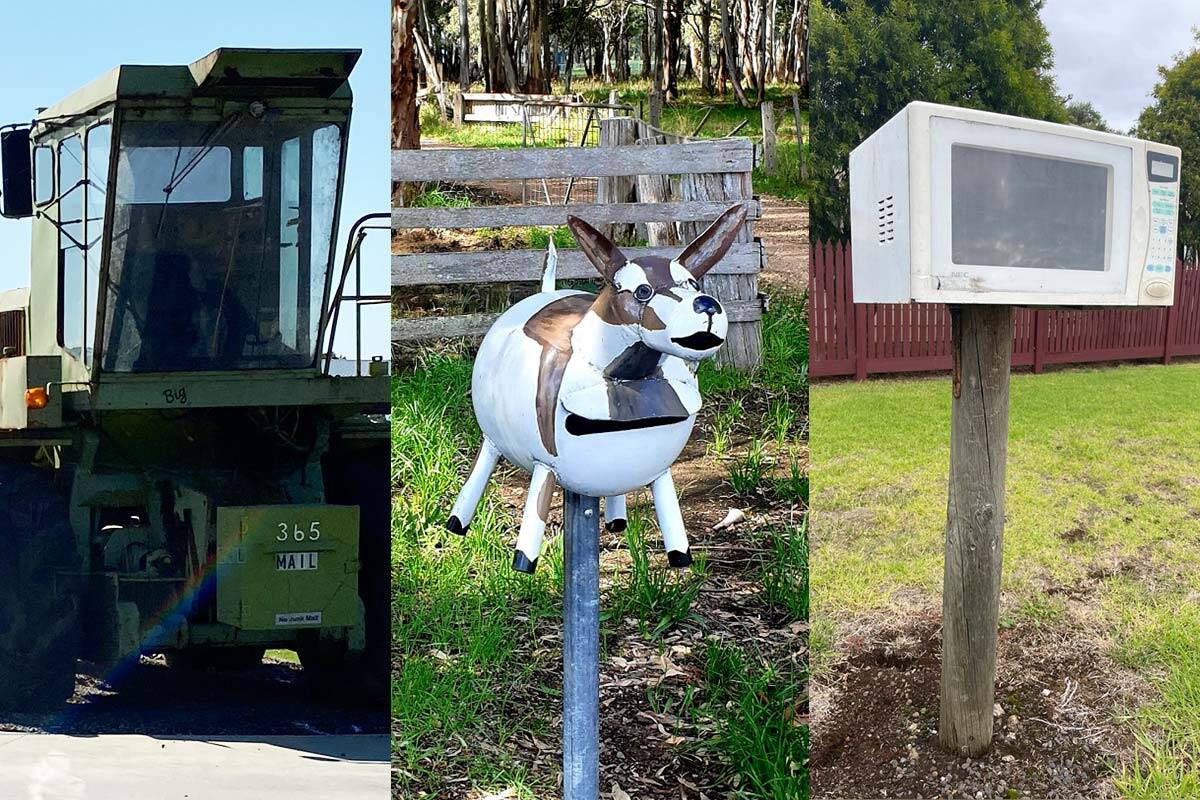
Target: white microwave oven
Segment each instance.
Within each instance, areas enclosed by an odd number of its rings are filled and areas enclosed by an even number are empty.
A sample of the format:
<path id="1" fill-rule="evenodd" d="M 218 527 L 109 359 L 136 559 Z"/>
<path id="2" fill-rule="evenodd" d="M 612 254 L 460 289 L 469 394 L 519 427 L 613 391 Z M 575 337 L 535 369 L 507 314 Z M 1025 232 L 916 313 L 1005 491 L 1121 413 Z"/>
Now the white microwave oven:
<path id="1" fill-rule="evenodd" d="M 859 302 L 922 302 L 1078 306 L 1166 306 L 1173 303 L 1180 173 L 1179 148 L 1087 129 L 969 109 L 917 102 L 911 103 L 851 152 L 849 163 L 854 301 Z"/>

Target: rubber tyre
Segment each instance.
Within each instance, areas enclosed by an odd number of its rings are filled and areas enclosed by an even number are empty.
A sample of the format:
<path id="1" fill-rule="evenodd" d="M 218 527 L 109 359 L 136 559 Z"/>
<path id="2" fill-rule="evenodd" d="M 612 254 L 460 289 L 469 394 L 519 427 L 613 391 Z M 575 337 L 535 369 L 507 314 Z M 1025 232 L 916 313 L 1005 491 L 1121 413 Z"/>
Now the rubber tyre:
<path id="1" fill-rule="evenodd" d="M 71 591 L 56 592 L 56 573 L 79 570 L 66 499 L 55 487 L 52 471 L 30 465 L 0 462 L 0 677 L 0 709 L 29 712 L 51 710 L 61 705 L 74 694 L 77 658 L 80 650 L 79 597 Z"/>

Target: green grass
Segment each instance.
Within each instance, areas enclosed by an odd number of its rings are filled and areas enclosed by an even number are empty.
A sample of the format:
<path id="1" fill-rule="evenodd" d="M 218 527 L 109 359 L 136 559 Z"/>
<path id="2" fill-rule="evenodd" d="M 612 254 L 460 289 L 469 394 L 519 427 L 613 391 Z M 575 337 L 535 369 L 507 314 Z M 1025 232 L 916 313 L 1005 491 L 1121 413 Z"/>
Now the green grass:
<path id="1" fill-rule="evenodd" d="M 518 759 L 509 739 L 518 733 L 553 741 L 558 688 L 553 677 L 559 667 L 555 647 L 519 648 L 558 627 L 562 587 L 561 537 L 549 536 L 536 576 L 519 576 L 509 568 L 517 517 L 490 485 L 465 539 L 449 534 L 441 526 L 481 441 L 469 400 L 472 353 L 459 343 L 422 350 L 413 367 L 392 379 L 393 497 L 393 752 L 397 791 L 403 796 L 437 785 L 449 775 L 468 777 L 471 788 L 495 793 L 511 788 L 521 800 L 545 797 L 555 792 L 555 772 L 533 773 Z M 716 727 L 710 751 L 740 775 L 737 797 L 770 800 L 799 797 L 807 732 L 792 724 L 807 675 L 793 667 L 783 671 L 742 650 L 711 663 L 712 694 L 699 684 L 677 699 L 664 690 L 647 696 L 650 707 Z M 807 334 L 803 299 L 782 298 L 764 316 L 764 367 L 751 377 L 707 364 L 700 369 L 701 390 L 731 431 L 745 425 L 741 391 L 773 400 L 770 446 L 794 447 L 791 437 L 805 430 Z M 640 635 L 654 643 L 675 626 L 705 627 L 695 616 L 696 601 L 708 578 L 708 565 L 699 547 L 689 572 L 668 568 L 646 505 L 631 498 L 626 538 L 629 554 L 602 600 L 606 630 L 628 616 L 641 620 Z M 773 531 L 761 563 L 751 565 L 769 603 L 790 620 L 806 614 L 807 557 L 801 528 Z M 487 752 L 462 744 L 482 741 L 495 746 Z"/>
<path id="2" fill-rule="evenodd" d="M 1200 363 L 1068 369 L 1040 375 L 1018 374 L 1012 378 L 1006 502 L 1002 624 L 1057 629 L 1072 623 L 1065 600 L 1044 591 L 1051 585 L 1095 584 L 1088 611 L 1107 632 L 1116 659 L 1144 676 L 1154 690 L 1128 723 L 1138 742 L 1133 760 L 1117 765 L 1116 786 L 1125 797 L 1137 799 L 1200 797 L 1200 569 L 1200 401 Z M 832 622 L 860 612 L 885 608 L 899 592 L 917 590 L 932 598 L 940 594 L 948 460 L 950 382 L 940 378 L 821 385 L 812 390 L 814 504 L 820 511 L 819 578 L 813 592 L 817 620 L 832 620 L 826 631 L 813 630 L 813 665 L 820 671 L 835 647 Z M 1115 563 L 1135 567 L 1107 578 L 1096 567 Z"/>
<path id="3" fill-rule="evenodd" d="M 461 351 L 428 354 L 418 370 L 393 382 L 393 468 L 400 490 L 393 503 L 393 648 L 399 652 L 393 676 L 392 705 L 396 733 L 393 747 L 399 769 L 399 787 L 436 785 L 445 748 L 453 741 L 453 734 L 486 732 L 499 745 L 516 730 L 542 731 L 546 724 L 526 709 L 538 706 L 527 694 L 539 692 L 531 679 L 533 665 L 512 657 L 517 640 L 537 635 L 539 620 L 557 616 L 561 591 L 561 549 L 549 548 L 535 577 L 516 576 L 510 569 L 511 551 L 506 544 L 512 519 L 500 511 L 489 491 L 464 541 L 440 528 L 479 440 L 468 397 L 471 363 Z M 481 760 L 477 776 L 482 783 L 496 779 L 498 772 L 520 772 L 520 765 Z"/>
<path id="4" fill-rule="evenodd" d="M 773 800 L 800 800 L 808 797 L 808 731 L 794 722 L 804 698 L 807 675 L 804 669 L 787 662 L 765 663 L 736 645 L 710 641 L 706 654 L 706 682 L 709 693 L 707 709 L 716 724 L 715 743 L 729 756 L 728 761 L 741 783 L 744 796 Z"/>
<path id="5" fill-rule="evenodd" d="M 692 605 L 702 588 L 707 576 L 707 562 L 703 553 L 697 551 L 691 569 L 677 570 L 667 566 L 648 530 L 650 524 L 643 505 L 630 505 L 625 538 L 631 561 L 631 568 L 620 578 L 621 588 L 612 595 L 612 617 L 633 616 L 642 622 L 643 632 L 655 639 L 672 627 L 690 618 Z"/>
<path id="6" fill-rule="evenodd" d="M 1200 610 L 1194 597 L 1165 594 L 1149 596 L 1132 586 L 1127 586 L 1113 598 L 1120 621 L 1121 641 L 1117 659 L 1127 666 L 1149 675 L 1159 694 L 1155 701 L 1138 710 L 1136 718 L 1138 746 L 1133 761 L 1124 766 L 1117 778 L 1117 785 L 1124 796 L 1136 800 L 1177 800 L 1200 797 Z"/>
<path id="7" fill-rule="evenodd" d="M 805 621 L 809 619 L 808 542 L 807 532 L 803 525 L 799 527 L 787 527 L 779 531 L 770 531 L 762 567 L 762 582 L 765 599 L 769 605 L 785 613 L 791 621 Z"/>
<path id="8" fill-rule="evenodd" d="M 1196 536 L 1180 536 L 1180 531 L 1195 531 L 1200 504 L 1194 477 L 1200 474 L 1200 364 L 1137 365 L 1012 376 L 1006 506 L 1004 591 L 1015 600 L 1038 593 L 1046 581 L 1074 582 L 1100 557 L 1149 558 L 1153 565 L 1200 565 Z M 814 504 L 827 519 L 821 539 L 822 579 L 813 591 L 818 614 L 854 612 L 886 605 L 897 588 L 914 587 L 932 592 L 940 590 L 949 440 L 950 382 L 941 378 L 818 385 L 812 392 Z"/>

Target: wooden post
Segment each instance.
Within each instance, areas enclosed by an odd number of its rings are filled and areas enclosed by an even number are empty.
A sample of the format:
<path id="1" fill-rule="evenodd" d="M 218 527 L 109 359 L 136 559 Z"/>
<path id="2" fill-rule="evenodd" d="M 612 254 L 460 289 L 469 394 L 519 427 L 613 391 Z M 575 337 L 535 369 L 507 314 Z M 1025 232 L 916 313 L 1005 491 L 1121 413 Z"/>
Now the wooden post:
<path id="1" fill-rule="evenodd" d="M 619 105 L 619 91 L 614 89 L 610 91 L 608 97 L 608 105 L 613 106 Z"/>
<path id="2" fill-rule="evenodd" d="M 970 305 L 951 308 L 954 359 L 950 465 L 943 591 L 943 642 L 939 730 L 940 745 L 952 753 L 975 758 L 991 748 L 995 683 L 1004 518 L 1010 369 L 1015 314 L 1011 306 Z"/>
<path id="3" fill-rule="evenodd" d="M 632 117 L 614 117 L 600 120 L 599 139 L 599 147 L 617 147 L 633 145 L 637 137 L 637 123 Z M 632 177 L 603 177 L 598 179 L 596 203 L 601 204 L 636 202 L 636 180 Z M 630 224 L 615 224 L 610 226 L 602 226 L 602 232 L 613 241 L 619 244 L 631 238 L 634 232 L 634 226 Z"/>
<path id="4" fill-rule="evenodd" d="M 767 101 L 761 104 L 761 116 L 763 136 L 763 159 L 762 166 L 765 173 L 772 176 L 776 175 L 778 171 L 778 160 L 775 121 L 773 102 Z"/>
<path id="5" fill-rule="evenodd" d="M 453 109 L 453 121 L 456 126 L 461 126 L 465 124 L 465 102 L 462 90 L 454 93 L 452 97 Z"/>
<path id="6" fill-rule="evenodd" d="M 663 99 L 662 95 L 652 90 L 648 96 L 648 113 L 647 120 L 652 127 L 657 128 L 661 128 L 661 118 L 663 103 Z"/>
<path id="7" fill-rule="evenodd" d="M 801 122 L 800 101 L 799 93 L 793 93 L 792 97 L 792 101 L 794 121 L 797 140 L 797 146 L 799 170 L 799 176 L 802 181 L 807 179 L 808 170 L 805 156 L 803 130 Z"/>

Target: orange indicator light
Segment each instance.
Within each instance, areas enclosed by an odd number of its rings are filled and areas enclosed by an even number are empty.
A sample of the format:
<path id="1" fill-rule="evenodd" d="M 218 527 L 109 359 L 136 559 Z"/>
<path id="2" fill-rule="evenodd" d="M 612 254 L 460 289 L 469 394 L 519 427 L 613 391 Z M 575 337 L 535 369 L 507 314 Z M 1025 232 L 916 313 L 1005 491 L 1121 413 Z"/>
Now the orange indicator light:
<path id="1" fill-rule="evenodd" d="M 34 387 L 26 390 L 25 395 L 25 402 L 28 409 L 44 409 L 48 404 L 49 399 L 47 390 L 42 387 Z"/>

